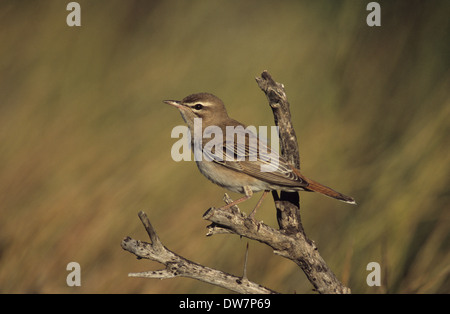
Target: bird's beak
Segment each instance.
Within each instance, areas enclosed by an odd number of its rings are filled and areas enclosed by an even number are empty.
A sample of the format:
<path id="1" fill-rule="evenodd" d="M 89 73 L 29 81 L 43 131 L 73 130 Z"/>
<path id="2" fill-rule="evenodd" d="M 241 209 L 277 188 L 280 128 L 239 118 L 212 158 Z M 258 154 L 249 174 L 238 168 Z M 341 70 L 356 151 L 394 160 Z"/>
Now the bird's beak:
<path id="1" fill-rule="evenodd" d="M 180 101 L 170 100 L 164 100 L 163 102 L 167 104 L 171 105 L 180 109 L 181 107 L 182 109 L 182 105 Z"/>

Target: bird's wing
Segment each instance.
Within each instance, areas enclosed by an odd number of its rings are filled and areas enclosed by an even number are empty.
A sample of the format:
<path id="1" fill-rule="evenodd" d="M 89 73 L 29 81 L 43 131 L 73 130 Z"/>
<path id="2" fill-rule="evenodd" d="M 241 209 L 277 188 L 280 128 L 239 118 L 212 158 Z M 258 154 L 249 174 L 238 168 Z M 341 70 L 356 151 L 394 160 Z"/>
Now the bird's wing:
<path id="1" fill-rule="evenodd" d="M 251 176 L 275 185 L 293 187 L 308 187 L 306 179 L 299 174 L 298 171 L 294 171 L 292 166 L 276 152 L 270 149 L 264 142 L 260 140 L 252 133 L 245 132 L 245 142 L 231 139 L 222 140 L 224 139 L 210 140 L 209 146 L 205 146 L 203 152 L 207 159 L 222 165 L 228 168 Z M 207 148 L 213 147 L 215 143 L 215 150 L 212 151 Z"/>

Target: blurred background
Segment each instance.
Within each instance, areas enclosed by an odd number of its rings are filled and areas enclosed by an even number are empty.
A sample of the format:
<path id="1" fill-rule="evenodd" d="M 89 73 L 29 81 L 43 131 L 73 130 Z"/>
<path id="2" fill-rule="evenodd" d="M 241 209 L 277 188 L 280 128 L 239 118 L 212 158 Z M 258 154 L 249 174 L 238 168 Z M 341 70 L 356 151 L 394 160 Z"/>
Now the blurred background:
<path id="1" fill-rule="evenodd" d="M 170 138 L 172 127 L 184 124 L 177 110 L 161 102 L 165 99 L 178 99 L 195 92 L 212 92 L 225 101 L 230 115 L 248 125 L 273 125 L 272 113 L 254 78 L 266 70 L 285 86 L 300 147 L 303 174 L 355 198 L 359 205 L 353 206 L 312 193 L 300 193 L 303 225 L 334 273 L 356 293 L 450 293 L 450 159 L 450 3 L 446 1 L 378 1 L 381 6 L 381 27 L 369 27 L 366 23 L 368 1 L 289 1 L 247 0 L 209 1 L 201 0 L 179 1 L 110 0 L 78 1 L 81 6 L 81 27 L 67 27 L 67 1 L 56 0 L 24 1 L 0 0 L 0 293 L 225 293 L 229 291 L 190 279 L 152 280 L 127 277 L 127 273 L 160 269 L 164 266 L 147 260 L 139 260 L 121 249 L 120 242 L 125 235 L 148 242 L 148 237 L 136 213 L 144 209 L 166 247 L 193 261 L 241 276 L 247 240 L 231 235 L 205 236 L 207 223 L 201 216 L 210 206 L 222 206 L 223 189 L 209 182 L 198 171 L 194 162 L 174 162 L 169 152 L 177 139 Z M 283 293 L 313 293 L 305 276 L 294 263 L 273 254 L 270 248 L 249 240 L 248 279 Z M 81 287 L 66 286 L 66 265 L 73 260 L 81 265 Z M 366 264 L 377 261 L 381 266 L 382 287 L 368 287 Z M 274 203 L 267 197 L 256 218 L 276 228 Z M 259 197 L 242 204 L 241 209 L 248 213 Z"/>

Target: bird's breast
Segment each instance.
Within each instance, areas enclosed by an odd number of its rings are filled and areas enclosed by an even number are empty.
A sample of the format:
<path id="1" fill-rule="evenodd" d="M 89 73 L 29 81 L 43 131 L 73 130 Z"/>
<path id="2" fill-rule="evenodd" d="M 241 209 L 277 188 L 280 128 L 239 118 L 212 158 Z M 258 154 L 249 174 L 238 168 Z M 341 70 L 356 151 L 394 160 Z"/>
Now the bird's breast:
<path id="1" fill-rule="evenodd" d="M 213 161 L 207 161 L 204 160 L 200 161 L 195 161 L 201 173 L 212 182 L 233 192 L 240 193 L 245 193 L 243 187 L 247 186 L 251 188 L 253 192 L 257 192 L 268 189 L 267 183 L 250 176 L 227 168 Z"/>

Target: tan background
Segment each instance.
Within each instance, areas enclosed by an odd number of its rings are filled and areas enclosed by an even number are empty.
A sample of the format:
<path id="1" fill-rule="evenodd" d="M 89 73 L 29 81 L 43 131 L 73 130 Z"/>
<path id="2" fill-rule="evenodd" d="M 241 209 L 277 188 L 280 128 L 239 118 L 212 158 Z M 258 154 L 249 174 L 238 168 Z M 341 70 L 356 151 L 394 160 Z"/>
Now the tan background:
<path id="1" fill-rule="evenodd" d="M 128 278 L 126 273 L 161 268 L 157 263 L 137 259 L 120 248 L 120 240 L 127 235 L 147 241 L 147 236 L 137 217 L 137 211 L 145 209 L 166 247 L 194 261 L 240 276 L 247 240 L 225 235 L 205 238 L 207 223 L 200 217 L 209 206 L 220 206 L 223 190 L 204 179 L 192 162 L 174 162 L 170 157 L 172 127 L 184 123 L 176 110 L 162 103 L 162 99 L 179 99 L 193 92 L 210 91 L 224 100 L 231 116 L 251 125 L 273 125 L 272 113 L 253 78 L 266 69 L 286 87 L 300 146 L 303 174 L 356 198 L 359 206 L 352 206 L 311 193 L 301 194 L 303 224 L 333 271 L 357 293 L 450 293 L 449 220 L 450 148 L 449 1 L 379 1 L 382 9 L 381 28 L 367 27 L 365 1 L 80 1 L 82 27 L 72 29 L 66 25 L 66 1 L 22 1 L 2 0 L 0 6 L 0 293 L 224 293 L 223 289 L 188 279 L 154 280 Z M 268 247 L 250 241 L 248 279 L 284 293 L 308 293 L 312 290 L 303 273 L 293 263 L 273 254 Z M 374 260 L 382 265 L 382 287 L 376 288 L 366 286 L 366 265 Z M 66 265 L 73 260 L 81 264 L 81 288 L 66 287 Z M 274 206 L 269 197 L 256 217 L 276 227 Z M 257 198 L 240 207 L 247 213 Z"/>

